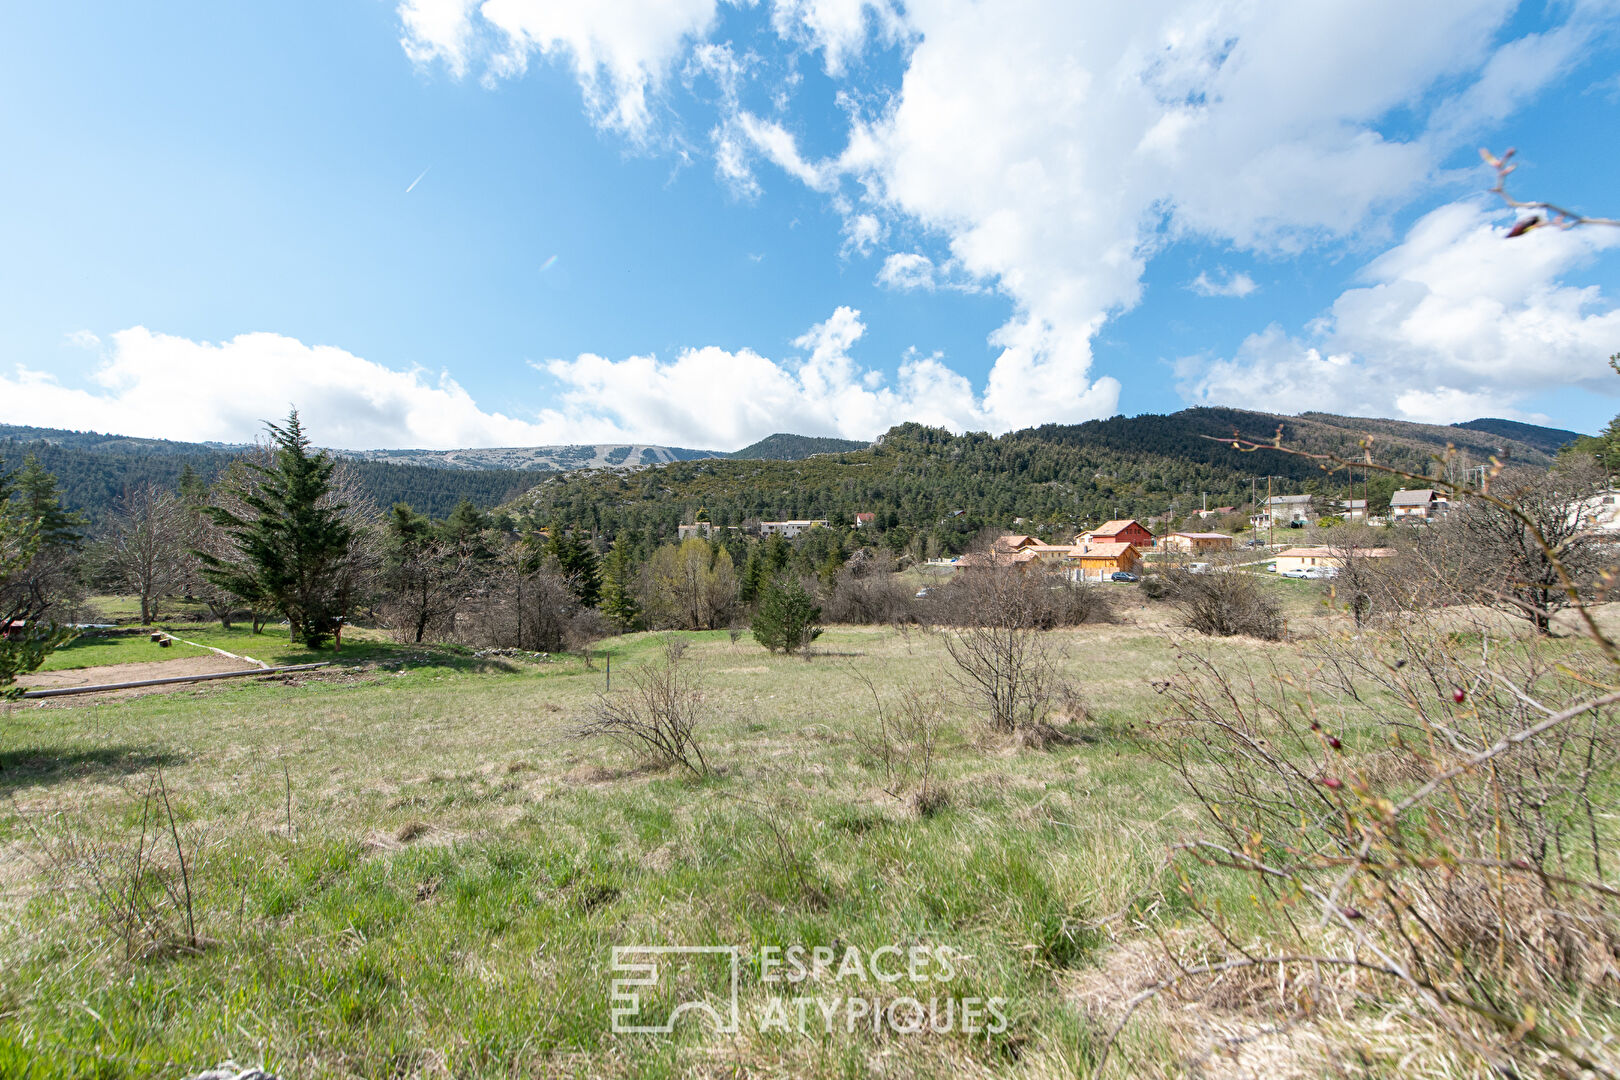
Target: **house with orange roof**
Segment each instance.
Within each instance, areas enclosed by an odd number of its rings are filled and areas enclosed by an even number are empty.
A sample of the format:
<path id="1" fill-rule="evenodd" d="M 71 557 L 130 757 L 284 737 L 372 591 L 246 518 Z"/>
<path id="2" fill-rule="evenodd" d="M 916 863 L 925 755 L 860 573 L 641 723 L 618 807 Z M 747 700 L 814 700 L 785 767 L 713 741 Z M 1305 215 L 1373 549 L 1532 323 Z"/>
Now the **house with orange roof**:
<path id="1" fill-rule="evenodd" d="M 1065 561 L 1071 578 L 1078 580 L 1107 580 L 1113 573 L 1121 571 L 1136 572 L 1141 562 L 1140 552 L 1133 544 L 1126 542 L 1082 542 L 1069 549 Z"/>
<path id="2" fill-rule="evenodd" d="M 1076 538 L 1076 544 L 1101 543 L 1128 543 L 1140 548 L 1151 547 L 1154 541 L 1154 534 L 1139 522 L 1133 519 L 1119 519 L 1106 522 L 1102 525 Z"/>

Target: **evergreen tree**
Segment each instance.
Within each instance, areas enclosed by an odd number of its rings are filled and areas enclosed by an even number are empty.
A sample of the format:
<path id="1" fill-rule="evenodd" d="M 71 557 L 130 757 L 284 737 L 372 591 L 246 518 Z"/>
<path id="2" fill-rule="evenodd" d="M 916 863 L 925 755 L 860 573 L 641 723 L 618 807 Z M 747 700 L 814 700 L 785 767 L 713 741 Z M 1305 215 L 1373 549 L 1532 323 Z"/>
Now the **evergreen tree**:
<path id="1" fill-rule="evenodd" d="M 604 563 L 601 593 L 601 610 L 622 631 L 627 632 L 641 628 L 641 606 L 635 595 L 635 571 L 630 559 L 627 545 L 616 542 Z"/>
<path id="2" fill-rule="evenodd" d="M 739 596 L 743 604 L 752 606 L 759 600 L 766 586 L 769 577 L 766 567 L 766 559 L 760 546 L 755 546 L 749 553 L 742 577 Z"/>
<path id="3" fill-rule="evenodd" d="M 35 456 L 31 454 L 25 458 L 23 466 L 10 479 L 10 485 L 22 513 L 37 522 L 37 536 L 41 550 L 70 550 L 78 548 L 83 539 L 86 521 L 82 515 L 64 509 L 55 476 L 44 468 Z"/>
<path id="4" fill-rule="evenodd" d="M 549 546 L 550 553 L 556 560 L 576 599 L 585 607 L 596 607 L 601 599 L 601 579 L 599 561 L 594 550 L 574 532 L 565 534 L 559 529 L 554 529 Z"/>
<path id="5" fill-rule="evenodd" d="M 283 426 L 267 423 L 274 449 L 270 465 L 250 464 L 258 483 L 254 490 L 238 493 L 243 512 L 220 506 L 210 507 L 210 514 L 233 540 L 239 556 L 229 561 L 201 552 L 205 577 L 250 603 L 265 601 L 289 621 L 292 639 L 318 649 L 330 638 L 341 615 L 341 581 L 343 565 L 353 534 L 339 507 L 325 499 L 330 489 L 334 462 L 325 451 L 313 453 L 294 409 Z"/>
<path id="6" fill-rule="evenodd" d="M 822 612 L 799 581 L 784 582 L 777 580 L 767 585 L 751 624 L 752 634 L 758 642 L 769 650 L 793 653 L 806 648 L 823 630 L 816 624 Z"/>

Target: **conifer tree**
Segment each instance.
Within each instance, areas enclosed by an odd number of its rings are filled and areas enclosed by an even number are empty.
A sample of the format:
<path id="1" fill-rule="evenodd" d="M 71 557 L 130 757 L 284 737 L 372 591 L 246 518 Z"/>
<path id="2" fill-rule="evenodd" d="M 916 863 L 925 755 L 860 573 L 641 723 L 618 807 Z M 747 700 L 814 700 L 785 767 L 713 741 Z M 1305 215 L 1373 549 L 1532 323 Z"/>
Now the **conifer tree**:
<path id="1" fill-rule="evenodd" d="M 294 409 L 283 426 L 267 423 L 273 447 L 270 465 L 249 463 L 257 481 L 255 489 L 239 493 L 240 513 L 223 506 L 210 507 L 210 514 L 234 541 L 238 556 L 227 560 L 201 551 L 205 577 L 250 603 L 264 602 L 288 619 L 292 639 L 318 649 L 330 638 L 342 614 L 341 583 L 343 565 L 353 533 L 343 516 L 343 507 L 327 501 L 334 463 L 326 451 L 314 452 Z"/>
<path id="2" fill-rule="evenodd" d="M 770 651 L 796 652 L 806 648 L 823 630 L 816 624 L 822 612 L 800 582 L 776 580 L 770 583 L 765 590 L 751 624 L 751 631 L 756 640 Z"/>
<path id="3" fill-rule="evenodd" d="M 604 563 L 601 593 L 601 610 L 623 632 L 640 629 L 642 612 L 634 590 L 634 569 L 630 561 L 627 545 L 616 542 Z"/>

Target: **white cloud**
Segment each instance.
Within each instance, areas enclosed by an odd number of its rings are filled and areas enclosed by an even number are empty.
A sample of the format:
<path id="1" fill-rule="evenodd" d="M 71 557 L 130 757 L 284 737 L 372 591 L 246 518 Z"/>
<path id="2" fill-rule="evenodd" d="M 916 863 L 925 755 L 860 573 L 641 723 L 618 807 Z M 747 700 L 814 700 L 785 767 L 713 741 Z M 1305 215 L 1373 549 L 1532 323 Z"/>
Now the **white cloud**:
<path id="1" fill-rule="evenodd" d="M 876 278 L 878 284 L 904 291 L 919 289 L 932 291 L 935 287 L 935 266 L 931 259 L 919 253 L 893 253 L 887 257 Z"/>
<path id="2" fill-rule="evenodd" d="M 198 342 L 137 327 L 113 333 L 107 355 L 86 386 L 65 386 L 51 375 L 19 366 L 13 376 L 0 375 L 0 413 L 7 421 L 151 437 L 241 442 L 262 434 L 262 420 L 281 418 L 295 403 L 323 443 L 346 448 L 487 446 L 545 442 L 552 433 L 541 425 L 482 410 L 448 374 L 435 378 L 422 371 L 398 372 L 335 347 L 310 345 L 273 333 L 248 333 L 220 343 Z"/>
<path id="3" fill-rule="evenodd" d="M 1620 337 L 1620 310 L 1596 288 L 1565 284 L 1562 278 L 1604 250 L 1620 247 L 1616 230 L 1540 230 L 1506 241 L 1505 215 L 1468 200 L 1443 206 L 1418 220 L 1402 242 L 1363 268 L 1361 285 L 1346 291 L 1298 337 L 1275 325 L 1246 339 L 1231 358 L 1182 360 L 1182 392 L 1193 401 L 1251 406 L 1289 412 L 1313 409 L 1445 423 L 1476 417 L 1518 412 L 1518 402 L 1552 387 L 1573 385 L 1611 394 L 1613 377 L 1604 361 Z"/>
<path id="4" fill-rule="evenodd" d="M 402 0 L 397 9 L 403 32 L 402 45 L 413 62 L 426 65 L 440 60 L 456 78 L 466 74 L 476 58 L 485 61 L 485 82 L 523 74 L 531 57 L 569 56 L 590 114 L 598 124 L 639 141 L 652 132 L 652 98 L 688 42 L 703 38 L 715 17 L 717 0 L 483 0 Z"/>
<path id="5" fill-rule="evenodd" d="M 91 350 L 98 349 L 101 345 L 101 337 L 86 329 L 80 329 L 66 335 L 67 342 L 76 347 Z"/>
<path id="6" fill-rule="evenodd" d="M 801 357 L 773 360 L 749 349 L 731 351 L 711 346 L 684 349 L 671 360 L 639 355 L 615 361 L 592 353 L 532 365 L 555 383 L 551 407 L 524 416 L 486 410 L 447 374 L 396 370 L 332 346 L 314 346 L 274 333 L 251 333 L 213 344 L 136 327 L 110 334 L 101 365 L 80 385 L 66 385 L 48 373 L 22 368 L 0 378 L 0 421 L 173 439 L 247 442 L 262 434 L 264 419 L 278 419 L 296 405 L 317 443 L 346 449 L 479 447 L 597 442 L 647 442 L 730 450 L 777 431 L 871 439 L 897 423 L 913 420 L 961 430 L 998 427 L 994 379 L 980 399 L 969 382 L 934 356 L 906 355 L 893 380 L 856 362 L 851 352 L 866 332 L 858 311 L 842 306 L 793 342 Z"/>
<path id="7" fill-rule="evenodd" d="M 1415 5 L 1405 0 L 1258 0 L 1210 5 L 1199 0 L 1148 0 L 1132 5 L 1053 4 L 1045 0 L 911 0 L 903 6 L 888 0 L 772 0 L 775 34 L 791 44 L 820 50 L 850 127 L 840 154 L 817 161 L 801 151 L 792 118 L 764 119 L 740 106 L 742 79 L 778 79 L 781 72 L 743 72 L 731 55 L 706 55 L 717 0 L 613 0 L 569 5 L 528 0 L 404 0 L 399 9 L 411 56 L 460 71 L 485 54 L 495 75 L 518 73 L 529 55 L 571 54 L 595 118 L 640 140 L 653 126 L 649 102 L 675 57 L 687 49 L 721 86 L 720 117 L 710 134 L 718 177 L 747 199 L 763 189 L 753 164 L 763 159 L 827 199 L 845 221 L 843 253 L 869 253 L 895 232 L 931 231 L 949 246 L 928 280 L 993 286 L 1012 300 L 1013 312 L 989 340 L 1001 348 L 981 407 L 994 428 L 1104 416 L 1117 405 L 1117 382 L 1092 379 L 1092 341 L 1107 320 L 1139 303 L 1143 270 L 1160 247 L 1189 235 L 1268 255 L 1294 253 L 1322 243 L 1378 236 L 1387 214 L 1442 177 L 1441 162 L 1482 127 L 1505 117 L 1577 62 L 1615 13 L 1611 0 L 1578 0 L 1550 9 L 1560 24 L 1497 44 L 1519 0 L 1473 0 Z M 903 78 L 891 94 L 843 79 L 874 40 L 902 46 Z M 921 263 L 886 261 L 879 282 L 924 289 Z M 1251 277 L 1200 278 L 1191 287 L 1234 297 L 1253 291 Z"/>
<path id="8" fill-rule="evenodd" d="M 1258 287 L 1251 276 L 1245 272 L 1232 273 L 1222 268 L 1213 279 L 1208 273 L 1202 270 L 1195 279 L 1186 287 L 1201 296 L 1243 298 L 1257 291 Z"/>
<path id="9" fill-rule="evenodd" d="M 804 39 L 823 52 L 825 72 L 835 77 L 843 74 L 849 59 L 860 56 L 872 31 L 884 40 L 893 41 L 904 35 L 904 22 L 897 5 L 889 0 L 774 0 L 773 23 L 778 34 L 788 40 Z"/>

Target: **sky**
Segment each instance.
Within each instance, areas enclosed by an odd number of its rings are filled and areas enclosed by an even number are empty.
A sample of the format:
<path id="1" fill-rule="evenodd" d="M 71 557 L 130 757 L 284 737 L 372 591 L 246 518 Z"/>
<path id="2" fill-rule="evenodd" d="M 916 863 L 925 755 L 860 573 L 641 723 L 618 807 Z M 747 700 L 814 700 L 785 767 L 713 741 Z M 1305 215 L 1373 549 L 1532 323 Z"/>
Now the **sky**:
<path id="1" fill-rule="evenodd" d="M 1620 349 L 1620 227 L 1541 228 L 1507 239 L 1519 214 L 1496 197 L 1478 149 L 1518 147 L 1509 193 L 1620 218 L 1620 1 L 1140 0 L 1136 3 L 918 0 L 287 0 L 273 4 L 61 2 L 0 8 L 0 422 L 189 440 L 248 441 L 295 405 L 318 444 L 351 449 L 636 442 L 730 451 L 776 431 L 870 439 L 906 420 L 990 432 L 1209 404 L 1451 422 L 1496 415 L 1594 432 L 1620 409 L 1620 380 L 1606 360 Z"/>

